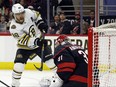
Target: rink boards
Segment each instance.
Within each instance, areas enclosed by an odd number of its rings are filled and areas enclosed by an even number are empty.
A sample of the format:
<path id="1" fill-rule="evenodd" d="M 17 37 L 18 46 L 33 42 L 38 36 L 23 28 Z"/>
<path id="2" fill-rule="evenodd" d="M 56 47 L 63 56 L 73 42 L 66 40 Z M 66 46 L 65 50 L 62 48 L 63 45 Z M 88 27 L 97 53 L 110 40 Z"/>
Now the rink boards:
<path id="1" fill-rule="evenodd" d="M 6 34 L 2 34 L 1 36 L 0 34 L 0 47 L 1 45 L 0 50 L 0 69 L 12 69 L 13 67 L 13 63 L 14 65 L 13 61 L 15 57 L 16 49 L 17 51 L 16 40 L 11 36 Z M 72 37 L 70 34 L 69 38 L 70 38 L 72 43 L 77 44 L 82 46 L 86 51 L 86 53 L 88 48 L 87 43 L 88 42 L 87 38 L 88 40 L 87 36 L 77 36 L 73 35 Z M 41 61 L 39 57 L 37 55 L 33 60 L 29 60 L 25 68 L 25 69 L 29 70 L 33 70 L 36 68 L 32 65 L 35 64 L 36 64 L 36 66 L 40 67 L 40 61 Z M 48 40 L 48 46 L 49 44 L 52 48 L 54 54 L 54 47 L 55 39 L 59 36 L 57 35 L 51 35 L 53 36 L 49 35 L 46 35 L 46 39 Z M 45 70 L 49 70 L 49 69 L 44 63 L 44 68 Z"/>

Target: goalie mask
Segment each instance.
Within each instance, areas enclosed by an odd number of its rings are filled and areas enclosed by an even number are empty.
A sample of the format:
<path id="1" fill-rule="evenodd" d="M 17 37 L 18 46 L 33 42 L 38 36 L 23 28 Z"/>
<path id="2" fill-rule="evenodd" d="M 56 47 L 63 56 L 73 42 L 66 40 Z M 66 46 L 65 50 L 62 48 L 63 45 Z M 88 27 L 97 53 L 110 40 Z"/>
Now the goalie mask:
<path id="1" fill-rule="evenodd" d="M 68 36 L 63 34 L 63 35 L 58 36 L 58 37 L 55 42 L 55 47 L 59 46 L 57 45 L 62 45 L 68 42 L 69 44 L 69 40 Z"/>

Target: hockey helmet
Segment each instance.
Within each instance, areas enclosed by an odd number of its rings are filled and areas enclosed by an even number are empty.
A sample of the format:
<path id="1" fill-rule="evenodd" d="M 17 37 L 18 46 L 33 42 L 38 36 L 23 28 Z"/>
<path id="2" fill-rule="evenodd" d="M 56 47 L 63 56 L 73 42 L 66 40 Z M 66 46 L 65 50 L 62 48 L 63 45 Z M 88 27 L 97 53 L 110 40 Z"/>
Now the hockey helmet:
<path id="1" fill-rule="evenodd" d="M 12 7 L 12 11 L 14 14 L 21 13 L 25 11 L 23 6 L 21 4 L 17 3 L 18 4 L 14 4 Z"/>
<path id="2" fill-rule="evenodd" d="M 64 42 L 70 41 L 69 40 L 69 39 L 67 35 L 63 34 L 61 35 L 59 35 L 55 42 L 55 45 L 58 46 L 58 45 L 63 43 Z"/>

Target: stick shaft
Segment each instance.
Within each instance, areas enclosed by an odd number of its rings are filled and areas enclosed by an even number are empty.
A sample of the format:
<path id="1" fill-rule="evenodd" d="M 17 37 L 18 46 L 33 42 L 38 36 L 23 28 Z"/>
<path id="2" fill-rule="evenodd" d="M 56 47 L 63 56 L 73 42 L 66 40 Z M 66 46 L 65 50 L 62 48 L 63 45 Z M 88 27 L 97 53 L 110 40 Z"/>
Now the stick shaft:
<path id="1" fill-rule="evenodd" d="M 7 87 L 11 87 L 8 85 L 4 82 L 0 80 L 0 82 L 6 86 Z"/>

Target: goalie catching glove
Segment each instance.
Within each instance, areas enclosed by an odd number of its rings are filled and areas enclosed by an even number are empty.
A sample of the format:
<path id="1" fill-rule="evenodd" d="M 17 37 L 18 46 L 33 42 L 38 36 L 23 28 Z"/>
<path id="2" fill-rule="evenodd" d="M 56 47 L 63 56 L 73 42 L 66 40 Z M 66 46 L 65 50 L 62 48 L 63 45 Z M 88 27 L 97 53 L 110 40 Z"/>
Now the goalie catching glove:
<path id="1" fill-rule="evenodd" d="M 52 76 L 51 83 L 50 87 L 62 87 L 63 81 L 56 73 L 54 74 L 56 75 Z"/>
<path id="2" fill-rule="evenodd" d="M 49 78 L 45 78 L 47 77 L 42 78 L 40 82 L 39 83 L 41 87 L 61 87 L 63 83 L 63 79 L 62 81 L 59 76 L 56 74 L 54 76 L 53 75 L 51 79 Z"/>
<path id="3" fill-rule="evenodd" d="M 41 87 L 50 87 L 51 83 L 52 82 L 48 79 L 43 78 L 42 80 L 41 78 L 41 81 L 39 83 Z"/>

